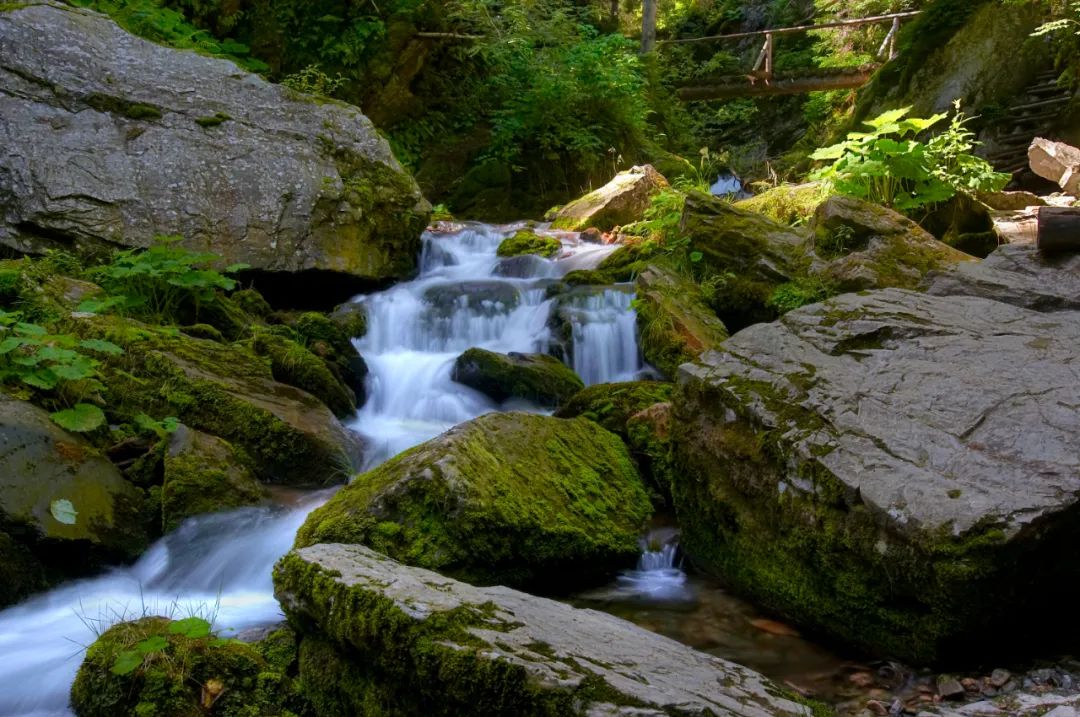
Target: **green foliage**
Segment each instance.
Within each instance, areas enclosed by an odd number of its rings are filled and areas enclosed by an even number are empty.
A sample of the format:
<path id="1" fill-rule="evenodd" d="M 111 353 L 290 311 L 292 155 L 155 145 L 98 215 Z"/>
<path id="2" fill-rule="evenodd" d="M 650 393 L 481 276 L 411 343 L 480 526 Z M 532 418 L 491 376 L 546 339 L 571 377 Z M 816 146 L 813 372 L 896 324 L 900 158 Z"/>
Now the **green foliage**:
<path id="1" fill-rule="evenodd" d="M 806 305 L 823 301 L 836 293 L 835 287 L 818 277 L 805 277 L 781 285 L 777 287 L 767 301 L 767 305 L 782 314 Z"/>
<path id="2" fill-rule="evenodd" d="M 229 291 L 235 288 L 236 281 L 207 266 L 221 260 L 217 254 L 191 252 L 177 245 L 181 237 L 159 237 L 156 243 L 148 249 L 132 249 L 118 252 L 109 263 L 94 269 L 90 274 L 110 294 L 107 298 L 89 300 L 79 307 L 82 311 L 101 312 L 114 307 L 132 315 L 150 319 L 159 323 L 167 323 L 176 318 L 183 306 L 191 303 L 197 319 L 200 305 L 213 299 L 219 290 Z M 248 267 L 237 263 L 225 269 L 226 274 L 238 271 Z"/>
<path id="3" fill-rule="evenodd" d="M 139 413 L 134 418 L 135 425 L 144 433 L 155 435 L 158 439 L 164 439 L 176 431 L 179 426 L 179 419 L 174 416 L 166 417 L 160 420 L 156 420 L 144 413 Z"/>
<path id="4" fill-rule="evenodd" d="M 816 151 L 811 158 L 832 162 L 813 174 L 813 178 L 828 181 L 839 192 L 903 211 L 909 211 L 948 200 L 958 192 L 995 191 L 1002 189 L 1008 181 L 1008 175 L 996 173 L 990 164 L 970 152 L 975 147 L 974 136 L 965 126 L 967 121 L 957 106 L 957 111 L 947 129 L 924 143 L 914 138 L 947 118 L 944 113 L 925 119 L 907 118 L 910 107 L 890 111 L 866 122 L 869 131 L 849 133 L 845 141 Z"/>
<path id="5" fill-rule="evenodd" d="M 43 326 L 23 321 L 20 313 L 0 310 L 0 384 L 7 383 L 20 385 L 30 390 L 49 391 L 66 388 L 68 395 L 76 398 L 74 406 L 50 414 L 53 421 L 67 430 L 78 432 L 92 431 L 105 423 L 104 413 L 97 406 L 77 401 L 86 393 L 99 387 L 97 379 L 99 363 L 90 353 L 112 356 L 122 353 L 122 349 L 111 342 L 98 339 L 80 339 L 69 334 L 53 333 Z"/>
<path id="6" fill-rule="evenodd" d="M 644 211 L 642 220 L 622 227 L 622 234 L 642 236 L 656 242 L 664 248 L 671 249 L 679 237 L 679 227 L 687 194 L 674 188 L 665 188 L 651 197 L 649 207 Z"/>
<path id="7" fill-rule="evenodd" d="M 281 80 L 281 84 L 299 92 L 325 97 L 333 97 L 340 89 L 347 79 L 338 73 L 334 78 L 330 76 L 316 65 L 312 64 L 296 73 L 288 75 Z"/>

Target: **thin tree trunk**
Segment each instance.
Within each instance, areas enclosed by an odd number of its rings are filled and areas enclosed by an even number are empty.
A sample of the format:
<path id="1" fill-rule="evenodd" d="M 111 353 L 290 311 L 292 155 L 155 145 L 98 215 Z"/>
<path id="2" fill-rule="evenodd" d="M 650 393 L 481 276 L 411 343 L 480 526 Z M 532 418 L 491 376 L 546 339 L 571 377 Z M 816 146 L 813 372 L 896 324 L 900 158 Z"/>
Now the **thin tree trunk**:
<path id="1" fill-rule="evenodd" d="M 657 0 L 643 0 L 643 18 L 641 48 L 641 53 L 645 54 L 654 50 L 656 41 Z"/>

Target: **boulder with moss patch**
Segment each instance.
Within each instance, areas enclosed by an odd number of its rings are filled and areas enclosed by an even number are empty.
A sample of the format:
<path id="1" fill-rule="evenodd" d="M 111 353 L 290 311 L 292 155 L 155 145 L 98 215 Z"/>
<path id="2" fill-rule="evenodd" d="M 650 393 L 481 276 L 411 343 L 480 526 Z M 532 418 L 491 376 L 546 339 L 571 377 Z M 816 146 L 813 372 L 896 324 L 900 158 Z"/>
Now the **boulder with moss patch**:
<path id="1" fill-rule="evenodd" d="M 829 264 L 815 268 L 814 274 L 833 284 L 842 292 L 891 287 L 916 288 L 928 272 L 943 269 L 961 262 L 974 261 L 974 257 L 959 251 L 937 240 L 913 221 L 887 208 L 849 197 L 837 195 L 830 198 L 818 208 L 814 218 L 815 250 Z"/>
<path id="2" fill-rule="evenodd" d="M 544 407 L 557 407 L 583 388 L 584 384 L 574 371 L 556 358 L 545 354 L 499 353 L 473 347 L 460 355 L 455 361 L 451 376 L 452 380 L 477 390 L 495 400 L 501 402 L 511 398 L 525 399 Z"/>
<path id="3" fill-rule="evenodd" d="M 718 346 L 728 335 L 724 324 L 711 309 L 698 285 L 673 270 L 654 264 L 637 277 L 637 311 L 642 355 L 666 376 L 673 377 L 681 363 L 693 360 L 703 351 Z"/>
<path id="4" fill-rule="evenodd" d="M 1080 456 L 1074 442 L 1080 431 L 1080 380 L 1074 354 L 1080 338 L 1080 313 L 1042 314 L 986 299 L 957 296 L 941 297 L 890 289 L 842 296 L 788 313 L 779 321 L 747 328 L 695 363 L 682 366 L 674 407 L 673 441 L 679 466 L 672 489 L 683 532 L 682 545 L 695 563 L 786 618 L 866 650 L 925 663 L 994 655 L 1016 656 L 1059 638 L 1076 639 L 1065 628 L 1034 638 L 1021 615 L 1058 614 L 1069 607 L 1069 593 L 1060 588 L 1080 578 L 1075 545 L 1080 536 Z"/>
<path id="5" fill-rule="evenodd" d="M 636 381 L 628 382 L 596 384 L 585 388 L 576 394 L 553 415 L 560 418 L 572 418 L 581 416 L 597 422 L 607 430 L 625 437 L 627 421 L 636 413 L 657 403 L 669 401 L 673 386 L 669 383 L 658 381 Z"/>
<path id="6" fill-rule="evenodd" d="M 351 416 L 356 411 L 356 398 L 352 391 L 339 380 L 322 359 L 297 342 L 269 332 L 261 331 L 252 339 L 251 345 L 255 353 L 268 359 L 274 380 L 305 390 L 323 402 L 337 417 Z"/>
<path id="7" fill-rule="evenodd" d="M 163 527 L 166 532 L 174 530 L 186 517 L 260 503 L 266 498 L 265 490 L 256 479 L 253 466 L 249 458 L 229 443 L 217 437 L 180 425 L 169 439 L 163 462 L 163 480 L 161 491 Z"/>
<path id="8" fill-rule="evenodd" d="M 637 559 L 639 534 L 651 510 L 645 488 L 625 447 L 618 438 L 587 419 L 559 419 L 523 413 L 489 414 L 462 424 L 358 477 L 308 517 L 297 537 L 298 547 L 325 542 L 365 543 L 403 562 L 436 570 L 473 582 L 539 586 L 551 591 L 555 585 L 591 581 Z"/>
<path id="9" fill-rule="evenodd" d="M 810 709 L 785 695 L 783 690 L 752 670 L 700 652 L 601 612 L 585 610 L 502 587 L 474 587 L 427 570 L 402 565 L 362 545 L 323 544 L 297 550 L 283 558 L 275 570 L 275 591 L 291 621 L 308 627 L 320 659 L 301 663 L 300 679 L 314 690 L 313 702 L 338 706 L 333 715 L 370 714 L 371 696 L 381 697 L 380 713 L 445 716 L 480 713 L 499 717 L 582 716 L 647 716 L 810 717 Z M 327 681 L 327 673 L 345 678 Z M 309 683 L 308 669 L 318 669 Z M 301 654 L 310 637 L 304 636 Z"/>
<path id="10" fill-rule="evenodd" d="M 297 485 L 322 485 L 343 481 L 362 457 L 360 438 L 343 427 L 323 403 L 303 390 L 275 381 L 267 363 L 242 344 L 225 345 L 115 317 L 75 315 L 71 325 L 75 333 L 109 340 L 124 348 L 124 355 L 108 360 L 101 373 L 113 411 L 120 416 L 141 413 L 177 417 L 188 426 L 222 438 L 243 449 L 254 460 L 259 480 Z"/>
<path id="11" fill-rule="evenodd" d="M 620 172 L 604 186 L 563 206 L 556 214 L 552 224 L 554 228 L 575 231 L 580 231 L 592 227 L 607 230 L 642 219 L 653 195 L 668 187 L 668 181 L 650 165 L 642 165 Z"/>
<path id="12" fill-rule="evenodd" d="M 105 562 L 135 558 L 148 543 L 150 525 L 145 515 L 143 492 L 124 479 L 118 470 L 85 439 L 67 432 L 54 423 L 47 412 L 31 404 L 0 394 L 0 532 L 8 537 L 3 548 L 3 571 L 11 577 L 3 592 L 10 601 L 21 597 L 25 590 L 42 585 L 38 578 L 47 572 L 55 576 L 84 574 Z"/>
<path id="13" fill-rule="evenodd" d="M 520 230 L 500 243 L 496 251 L 497 256 L 506 258 L 527 255 L 536 255 L 547 258 L 553 257 L 561 250 L 562 244 L 558 239 L 552 236 L 540 235 L 530 230 Z"/>
<path id="14" fill-rule="evenodd" d="M 0 167 L 6 178 L 5 214 L 0 224 L 0 245 L 34 253 L 57 247 L 149 246 L 156 235 L 182 235 L 182 245 L 196 251 L 212 250 L 223 257 L 223 265 L 246 262 L 270 284 L 305 281 L 296 272 L 316 274 L 319 293 L 347 293 L 412 274 L 430 208 L 412 178 L 395 159 L 388 144 L 357 108 L 304 95 L 242 70 L 229 61 L 166 47 L 131 35 L 103 14 L 54 2 L 33 3 L 0 15 L 0 47 L 6 60 L 0 83 L 5 104 L 0 116 L 0 132 L 9 137 Z M 211 127 L 202 119 L 226 114 L 232 119 Z"/>
<path id="15" fill-rule="evenodd" d="M 831 192 L 828 186 L 818 181 L 800 184 L 783 184 L 768 189 L 749 198 L 736 201 L 733 205 L 740 209 L 761 214 L 775 221 L 783 224 L 794 225 L 806 223 L 812 219 L 817 209 L 829 196 Z"/>
<path id="16" fill-rule="evenodd" d="M 102 633 L 89 648 L 71 689 L 71 706 L 77 717 L 114 717 L 118 715 L 153 715 L 157 717 L 177 717 L 210 713 L 224 717 L 280 716 L 289 717 L 308 713 L 310 708 L 289 672 L 294 668 L 295 648 L 283 650 L 291 638 L 279 631 L 260 643 L 248 644 L 235 640 L 226 640 L 200 629 L 191 619 L 175 621 L 162 617 L 146 617 L 136 621 L 117 624 Z M 121 668 L 132 652 L 140 657 L 131 669 Z"/>

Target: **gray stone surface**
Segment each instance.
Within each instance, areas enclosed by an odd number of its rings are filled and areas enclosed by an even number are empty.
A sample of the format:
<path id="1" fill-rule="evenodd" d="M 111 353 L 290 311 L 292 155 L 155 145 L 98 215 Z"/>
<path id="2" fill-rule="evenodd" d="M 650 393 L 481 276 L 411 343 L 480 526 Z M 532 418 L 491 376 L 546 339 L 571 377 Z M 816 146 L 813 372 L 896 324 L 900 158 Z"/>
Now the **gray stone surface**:
<path id="1" fill-rule="evenodd" d="M 946 271 L 934 274 L 928 279 L 927 292 L 933 295 L 961 295 L 987 298 L 1038 311 L 1080 310 L 1080 253 L 1045 258 L 1032 244 L 1011 244 L 1002 246 L 981 262 L 959 264 Z"/>
<path id="2" fill-rule="evenodd" d="M 723 351 L 706 353 L 697 365 L 683 366 L 683 380 L 719 382 L 762 381 L 817 418 L 805 432 L 774 414 L 767 404 L 742 395 L 745 407 L 763 424 L 783 426 L 795 452 L 804 456 L 828 450 L 816 460 L 867 506 L 899 532 L 939 531 L 958 535 L 994 524 L 1011 536 L 1033 522 L 1072 507 L 1080 490 L 1080 453 L 1075 446 L 1080 430 L 1080 368 L 1075 359 L 1080 340 L 1080 313 L 1064 312 L 1050 316 L 979 298 L 930 296 L 891 288 L 863 295 L 849 294 L 789 313 L 779 322 L 749 328 L 726 341 Z M 952 490 L 960 490 L 964 500 L 948 499 Z"/>
<path id="3" fill-rule="evenodd" d="M 1028 150 L 1029 165 L 1034 173 L 1041 177 L 1057 183 L 1065 192 L 1073 196 L 1080 195 L 1080 149 L 1064 143 L 1037 137 L 1033 141 Z"/>
<path id="4" fill-rule="evenodd" d="M 361 656 L 398 661 L 407 670 L 414 659 L 422 667 L 412 681 L 415 690 L 441 696 L 444 711 L 457 699 L 487 706 L 485 714 L 510 714 L 505 707 L 521 696 L 498 692 L 509 684 L 536 692 L 531 705 L 515 715 L 557 714 L 642 716 L 649 715 L 783 717 L 811 714 L 808 708 L 782 697 L 777 687 L 755 671 L 691 649 L 614 617 L 502 587 L 477 588 L 422 569 L 403 566 L 361 545 L 320 544 L 295 551 L 280 562 L 275 578 L 277 594 L 289 616 L 311 623 Z M 382 652 L 378 643 L 391 624 L 398 644 L 406 646 L 406 655 Z M 368 619 L 351 619 L 350 606 L 363 606 Z"/>
<path id="5" fill-rule="evenodd" d="M 399 278 L 413 271 L 429 209 L 412 178 L 397 164 L 387 143 L 357 108 L 300 94 L 241 70 L 230 62 L 154 44 L 127 33 L 103 15 L 57 3 L 35 2 L 0 13 L 0 244 L 23 251 L 39 251 L 54 246 L 116 244 L 147 247 L 155 235 L 182 235 L 188 248 L 221 254 L 225 263 L 244 262 L 257 269 L 277 271 L 324 270 L 358 282 Z"/>

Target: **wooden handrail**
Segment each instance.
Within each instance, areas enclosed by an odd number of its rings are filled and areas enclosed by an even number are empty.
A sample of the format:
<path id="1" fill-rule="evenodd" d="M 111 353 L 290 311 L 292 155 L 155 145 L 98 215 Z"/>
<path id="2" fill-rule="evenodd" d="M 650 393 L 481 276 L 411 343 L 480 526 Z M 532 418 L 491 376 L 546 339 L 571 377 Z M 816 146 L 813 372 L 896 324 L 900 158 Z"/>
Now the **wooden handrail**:
<path id="1" fill-rule="evenodd" d="M 850 20 L 783 28 L 779 28 L 764 30 L 723 35 L 707 36 L 696 38 L 665 40 L 660 40 L 656 44 L 675 44 L 747 38 L 768 35 L 793 34 L 803 32 L 840 27 L 853 26 L 883 22 L 887 20 L 898 20 L 919 15 L 921 11 L 910 11 L 901 13 L 896 13 Z"/>

